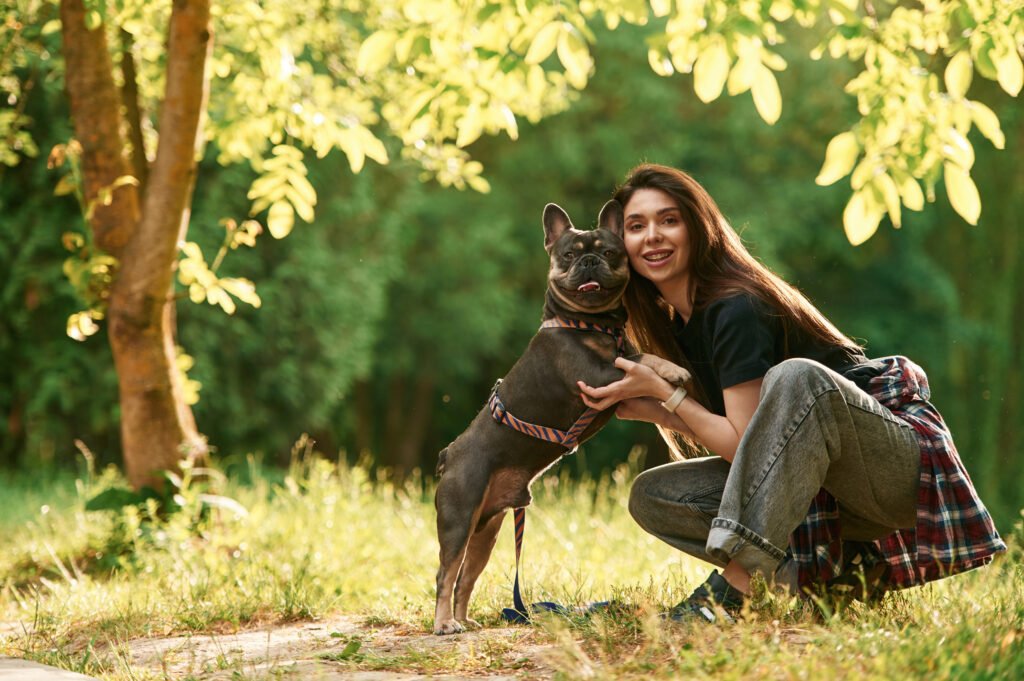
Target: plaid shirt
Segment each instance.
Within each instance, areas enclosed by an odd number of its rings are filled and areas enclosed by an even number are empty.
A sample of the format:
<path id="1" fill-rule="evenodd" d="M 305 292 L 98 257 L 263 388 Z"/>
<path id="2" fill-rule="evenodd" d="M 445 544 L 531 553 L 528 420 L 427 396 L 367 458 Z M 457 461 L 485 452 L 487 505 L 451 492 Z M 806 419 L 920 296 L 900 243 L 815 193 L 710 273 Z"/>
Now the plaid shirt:
<path id="1" fill-rule="evenodd" d="M 921 451 L 921 465 L 916 528 L 899 530 L 873 543 L 878 555 L 891 567 L 884 588 L 897 589 L 917 585 L 988 564 L 996 554 L 1006 550 L 990 516 L 977 494 L 942 418 L 929 400 L 930 392 L 925 372 L 906 357 L 895 356 L 881 359 L 887 366 L 882 374 L 871 379 L 868 393 L 916 431 Z M 812 502 L 805 520 L 790 536 L 790 554 L 798 569 L 798 581 L 801 586 L 825 582 L 840 575 L 844 565 L 838 502 L 823 488 Z"/>

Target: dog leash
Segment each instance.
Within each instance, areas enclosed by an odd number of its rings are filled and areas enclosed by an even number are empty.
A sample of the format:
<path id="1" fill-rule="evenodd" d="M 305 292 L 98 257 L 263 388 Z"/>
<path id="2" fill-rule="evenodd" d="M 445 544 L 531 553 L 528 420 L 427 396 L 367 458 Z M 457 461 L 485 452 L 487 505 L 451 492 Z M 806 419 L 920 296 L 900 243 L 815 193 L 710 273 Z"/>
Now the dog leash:
<path id="1" fill-rule="evenodd" d="M 497 422 L 529 436 L 562 445 L 567 449 L 566 455 L 574 453 L 579 443 L 579 439 L 600 412 L 588 407 L 566 431 L 530 423 L 511 415 L 497 394 L 503 379 L 498 379 L 493 388 L 488 403 L 491 415 Z M 573 612 L 564 606 L 551 602 L 534 602 L 528 609 L 522 599 L 520 587 L 519 570 L 525 526 L 526 507 L 513 508 L 516 564 L 516 570 L 513 588 L 513 608 L 503 608 L 502 618 L 512 623 L 527 624 L 531 622 L 531 611 L 545 611 L 567 616 Z M 559 328 L 602 332 L 615 338 L 617 355 L 621 356 L 625 350 L 624 333 L 622 327 L 608 327 L 579 320 L 554 317 L 543 321 L 540 329 Z M 576 611 L 580 614 L 588 614 L 608 607 L 611 603 L 603 600 Z"/>
<path id="2" fill-rule="evenodd" d="M 515 537 L 516 570 L 513 589 L 513 608 L 504 608 L 501 613 L 502 619 L 514 624 L 528 624 L 532 623 L 531 612 L 544 611 L 566 616 L 574 613 L 579 614 L 590 614 L 607 608 L 613 603 L 609 601 L 594 602 L 585 607 L 571 610 L 560 604 L 546 601 L 533 603 L 527 608 L 521 596 L 519 574 L 519 568 L 525 525 L 526 510 L 524 506 L 513 510 L 514 519 Z"/>

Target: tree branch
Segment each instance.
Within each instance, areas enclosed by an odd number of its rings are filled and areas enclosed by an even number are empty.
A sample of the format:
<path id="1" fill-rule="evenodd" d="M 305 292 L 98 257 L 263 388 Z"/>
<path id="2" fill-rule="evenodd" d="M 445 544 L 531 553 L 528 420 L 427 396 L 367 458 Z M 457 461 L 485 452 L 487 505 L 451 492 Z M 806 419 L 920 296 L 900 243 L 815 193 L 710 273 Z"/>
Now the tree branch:
<path id="1" fill-rule="evenodd" d="M 191 193 L 195 178 L 197 149 L 201 142 L 199 130 L 206 99 L 205 66 L 211 41 L 209 0 L 175 0 L 170 18 L 166 88 L 159 118 L 160 137 L 155 160 L 150 168 L 138 238 L 131 244 L 129 257 L 124 264 L 125 279 L 130 282 L 131 290 L 126 292 L 132 300 L 133 315 L 151 316 L 157 313 L 153 307 L 164 302 L 171 285 L 178 242 L 189 218 Z"/>
<path id="2" fill-rule="evenodd" d="M 144 196 L 148 172 L 148 165 L 142 132 L 142 123 L 143 117 L 139 103 L 139 96 L 133 49 L 134 41 L 132 34 L 122 28 L 120 32 L 121 46 L 121 68 L 124 80 L 124 84 L 121 90 L 122 99 L 125 110 L 132 152 L 130 158 L 133 173 L 139 181 L 139 190 Z"/>
<path id="3" fill-rule="evenodd" d="M 85 9 L 82 0 L 62 0 L 60 6 L 63 50 L 66 67 L 65 81 L 76 137 L 82 146 L 83 187 L 86 203 L 93 201 L 101 188 L 108 187 L 118 178 L 130 172 L 123 156 L 123 142 L 121 137 L 118 92 L 113 80 L 112 65 L 103 28 L 88 30 L 85 24 Z M 124 249 L 134 233 L 139 216 L 138 193 L 133 185 L 117 188 L 109 205 L 97 205 L 91 220 L 95 243 L 104 251 L 120 259 Z"/>

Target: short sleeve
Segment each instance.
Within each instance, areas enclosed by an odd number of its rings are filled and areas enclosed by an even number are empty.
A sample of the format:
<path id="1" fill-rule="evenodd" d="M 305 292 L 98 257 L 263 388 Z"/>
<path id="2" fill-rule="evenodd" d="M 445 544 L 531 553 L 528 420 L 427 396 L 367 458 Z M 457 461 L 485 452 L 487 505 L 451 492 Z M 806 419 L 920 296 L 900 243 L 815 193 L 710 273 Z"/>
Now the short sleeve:
<path id="1" fill-rule="evenodd" d="M 764 303 L 746 293 L 714 302 L 709 310 L 713 315 L 711 339 L 711 357 L 722 389 L 763 377 L 775 362 L 778 319 Z"/>

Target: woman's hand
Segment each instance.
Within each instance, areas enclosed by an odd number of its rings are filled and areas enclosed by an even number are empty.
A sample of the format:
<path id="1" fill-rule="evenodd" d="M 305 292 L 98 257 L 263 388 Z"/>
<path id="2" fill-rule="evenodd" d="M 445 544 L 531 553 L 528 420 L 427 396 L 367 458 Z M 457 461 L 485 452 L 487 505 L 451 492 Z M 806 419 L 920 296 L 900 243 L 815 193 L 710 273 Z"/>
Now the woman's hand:
<path id="1" fill-rule="evenodd" d="M 621 420 L 632 420 L 652 423 L 658 425 L 665 425 L 665 421 L 668 414 L 657 399 L 649 397 L 642 398 L 632 398 L 621 401 L 616 407 L 615 416 Z"/>
<path id="2" fill-rule="evenodd" d="M 581 397 L 587 406 L 600 411 L 608 408 L 617 403 L 634 398 L 653 398 L 664 401 L 675 389 L 650 368 L 620 357 L 615 360 L 615 366 L 625 372 L 624 378 L 602 387 L 591 387 L 581 381 L 577 382 L 581 390 Z"/>

